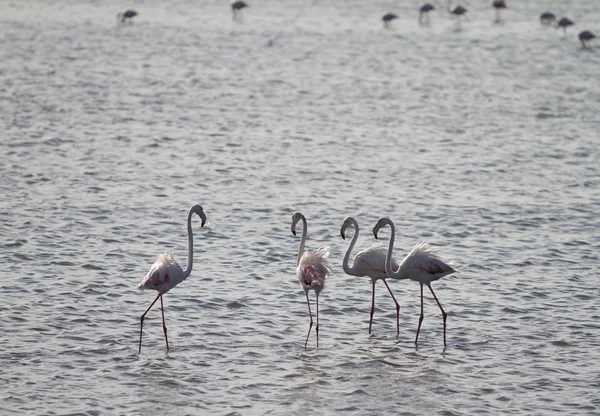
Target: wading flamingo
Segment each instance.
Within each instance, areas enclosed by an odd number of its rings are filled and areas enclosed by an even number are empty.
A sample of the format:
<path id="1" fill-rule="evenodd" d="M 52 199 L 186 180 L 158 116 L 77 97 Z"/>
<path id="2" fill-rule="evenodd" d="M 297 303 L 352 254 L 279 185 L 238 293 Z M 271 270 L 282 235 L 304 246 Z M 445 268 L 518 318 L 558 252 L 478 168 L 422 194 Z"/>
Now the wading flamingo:
<path id="1" fill-rule="evenodd" d="M 117 16 L 117 21 L 121 23 L 125 23 L 127 21 L 132 24 L 132 21 L 133 17 L 137 16 L 139 14 L 134 10 L 126 10 L 126 11 L 118 13 Z"/>
<path id="2" fill-rule="evenodd" d="M 194 205 L 189 210 L 187 222 L 188 244 L 188 257 L 186 269 L 182 270 L 180 266 L 175 261 L 171 253 L 166 253 L 159 255 L 157 259 L 141 282 L 137 285 L 137 289 L 142 290 L 150 289 L 158 292 L 157 297 L 143 314 L 140 319 L 140 329 L 139 352 L 141 354 L 142 338 L 142 331 L 144 319 L 146 315 L 159 298 L 161 302 L 161 308 L 164 336 L 165 334 L 166 348 L 168 353 L 169 347 L 167 335 L 167 330 L 164 317 L 164 310 L 162 296 L 164 294 L 188 277 L 191 273 L 193 265 L 193 245 L 192 226 L 191 222 L 193 214 L 197 214 L 201 219 L 201 226 L 205 226 L 206 218 L 201 205 Z"/>
<path id="3" fill-rule="evenodd" d="M 378 236 L 378 231 L 387 225 L 391 226 L 391 233 L 386 260 L 385 269 L 387 274 L 390 278 L 401 279 L 408 279 L 416 281 L 420 283 L 421 291 L 421 313 L 414 345 L 417 345 L 420 328 L 424 317 L 423 310 L 423 284 L 427 285 L 435 299 L 442 313 L 443 319 L 444 343 L 444 347 L 446 347 L 446 321 L 447 315 L 432 288 L 430 283 L 455 272 L 452 267 L 442 261 L 428 242 L 424 242 L 418 243 L 402 261 L 397 270 L 393 270 L 392 265 L 392 254 L 395 237 L 395 227 L 392 221 L 388 218 L 380 218 L 374 228 L 373 233 L 376 239 Z"/>
<path id="4" fill-rule="evenodd" d="M 427 25 L 430 23 L 429 12 L 433 10 L 435 10 L 435 8 L 432 4 L 428 3 L 426 3 L 420 8 L 419 15 L 419 24 L 422 25 Z M 424 15 L 426 19 L 423 19 Z"/>
<path id="5" fill-rule="evenodd" d="M 249 7 L 247 3 L 241 0 L 236 0 L 238 1 L 234 1 L 231 5 L 232 11 L 232 15 L 234 20 L 241 20 L 242 16 L 242 9 Z"/>
<path id="6" fill-rule="evenodd" d="M 386 280 L 388 276 L 385 271 L 386 251 L 385 247 L 379 244 L 376 244 L 356 254 L 354 258 L 352 267 L 349 266 L 349 259 L 352 251 L 358 239 L 359 233 L 359 227 L 357 221 L 352 217 L 345 218 L 340 231 L 342 239 L 346 239 L 345 235 L 346 231 L 349 226 L 354 226 L 355 232 L 343 260 L 343 270 L 349 275 L 370 277 L 372 282 L 372 305 L 370 314 L 369 333 L 370 335 L 372 325 L 375 306 L 375 284 L 377 280 L 381 279 L 386 286 L 396 306 L 397 324 L 397 338 L 399 334 L 399 313 L 400 307 L 389 286 Z M 392 263 L 394 268 L 398 267 L 398 262 L 392 258 Z"/>
<path id="7" fill-rule="evenodd" d="M 540 15 L 540 21 L 542 25 L 549 26 L 555 23 L 556 21 L 556 16 L 551 12 L 545 12 Z"/>
<path id="8" fill-rule="evenodd" d="M 398 17 L 396 14 L 389 12 L 390 13 L 386 13 L 382 18 L 383 23 L 384 21 L 384 26 L 385 28 L 389 28 L 390 23 L 395 19 L 399 18 Z"/>
<path id="9" fill-rule="evenodd" d="M 587 30 L 580 32 L 578 36 L 581 42 L 582 42 L 583 48 L 585 48 L 587 47 L 586 42 L 596 38 L 596 37 L 591 31 Z"/>
<path id="10" fill-rule="evenodd" d="M 319 332 L 318 298 L 320 293 L 324 288 L 326 278 L 330 271 L 329 260 L 329 251 L 328 247 L 318 248 L 314 250 L 306 251 L 304 250 L 307 233 L 307 224 L 305 216 L 297 211 L 292 217 L 291 232 L 296 236 L 296 226 L 299 221 L 302 221 L 303 227 L 301 240 L 298 252 L 296 273 L 299 281 L 305 293 L 310 319 L 310 324 L 307 335 L 305 345 L 305 350 L 313 324 L 312 316 L 308 294 L 308 290 L 314 290 L 316 299 L 316 314 L 317 318 L 316 327 L 317 348 L 318 348 Z"/>

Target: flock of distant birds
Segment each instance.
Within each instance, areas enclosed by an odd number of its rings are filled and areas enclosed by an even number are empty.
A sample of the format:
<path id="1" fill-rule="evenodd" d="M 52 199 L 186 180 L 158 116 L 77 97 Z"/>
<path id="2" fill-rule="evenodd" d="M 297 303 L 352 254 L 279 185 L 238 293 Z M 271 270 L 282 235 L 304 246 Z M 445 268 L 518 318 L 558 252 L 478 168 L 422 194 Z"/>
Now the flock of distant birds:
<path id="1" fill-rule="evenodd" d="M 561 28 L 566 32 L 567 27 L 575 25 L 571 19 L 564 17 L 557 21 L 556 15 L 548 11 L 540 14 L 540 21 L 543 25 Z M 231 3 L 231 8 L 234 20 L 241 20 L 243 9 L 249 6 L 244 0 L 236 0 Z M 435 6 L 429 3 L 425 3 L 419 10 L 419 24 L 424 25 L 429 24 L 429 12 L 435 10 Z M 127 10 L 117 14 L 117 21 L 121 23 L 132 22 L 133 17 L 139 14 L 134 10 Z M 595 34 L 588 30 L 580 31 L 578 36 L 584 48 L 588 47 L 586 43 L 596 38 Z M 496 11 L 496 22 L 500 22 L 500 11 L 508 7 L 505 0 L 493 0 L 492 6 Z M 451 0 L 448 1 L 448 11 L 459 18 L 467 13 L 467 9 L 460 5 L 452 8 L 451 4 Z M 388 12 L 382 18 L 385 27 L 389 28 L 392 21 L 399 17 L 394 13 Z"/>
<path id="2" fill-rule="evenodd" d="M 446 347 L 446 323 L 447 315 L 430 284 L 456 271 L 436 254 L 430 244 L 425 241 L 417 244 L 401 262 L 392 257 L 395 238 L 395 225 L 389 218 L 379 218 L 373 229 L 373 234 L 376 239 L 380 229 L 389 226 L 391 233 L 387 248 L 379 244 L 373 245 L 357 253 L 354 258 L 351 267 L 349 263 L 350 256 L 359 237 L 359 225 L 353 217 L 345 217 L 340 230 L 341 237 L 345 240 L 348 228 L 354 228 L 354 234 L 342 262 L 343 271 L 348 275 L 370 277 L 372 284 L 372 300 L 369 327 L 370 335 L 375 307 L 375 285 L 378 280 L 382 280 L 394 301 L 396 308 L 397 339 L 400 332 L 399 318 L 400 306 L 386 280 L 388 278 L 399 280 L 412 280 L 420 283 L 421 293 L 421 311 L 415 341 L 416 346 L 424 316 L 423 309 L 423 284 L 428 287 L 442 312 L 444 348 Z M 190 276 L 193 265 L 193 245 L 192 218 L 194 214 L 200 217 L 202 227 L 206 224 L 207 218 L 201 205 L 194 205 L 189 210 L 187 220 L 188 248 L 187 266 L 184 270 L 177 264 L 170 253 L 161 254 L 136 288 L 143 290 L 156 290 L 158 295 L 142 315 L 140 321 L 139 353 L 141 353 L 143 324 L 146 314 L 160 298 L 163 328 L 167 353 L 169 348 L 162 295 Z M 309 312 L 310 322 L 305 344 L 306 349 L 313 324 L 313 320 L 308 293 L 314 290 L 316 301 L 316 323 L 315 327 L 317 346 L 319 342 L 319 325 L 318 298 L 325 285 L 326 279 L 331 272 L 329 247 L 322 247 L 311 250 L 305 250 L 307 235 L 307 222 L 303 213 L 297 212 L 292 215 L 291 230 L 295 237 L 297 225 L 302 221 L 302 235 L 298 251 L 296 265 L 296 275 L 305 294 Z"/>

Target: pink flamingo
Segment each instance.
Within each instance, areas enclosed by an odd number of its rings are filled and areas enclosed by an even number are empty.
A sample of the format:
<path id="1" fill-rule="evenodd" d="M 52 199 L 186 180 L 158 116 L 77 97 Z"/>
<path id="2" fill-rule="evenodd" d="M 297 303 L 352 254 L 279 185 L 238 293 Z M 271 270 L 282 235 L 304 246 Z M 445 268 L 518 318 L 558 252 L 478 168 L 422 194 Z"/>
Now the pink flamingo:
<path id="1" fill-rule="evenodd" d="M 415 341 L 415 345 L 417 345 L 420 328 L 424 317 L 423 310 L 423 284 L 427 285 L 435 299 L 442 313 L 443 318 L 444 344 L 446 348 L 446 321 L 447 315 L 432 288 L 430 283 L 455 272 L 453 268 L 441 260 L 428 242 L 424 242 L 418 243 L 402 261 L 398 269 L 394 271 L 392 267 L 392 254 L 395 237 L 395 227 L 392 221 L 388 218 L 380 218 L 374 228 L 373 233 L 376 239 L 378 236 L 378 231 L 387 225 L 391 226 L 391 232 L 385 266 L 386 273 L 390 278 L 401 279 L 408 279 L 416 281 L 420 283 L 421 291 L 421 313 Z"/>
<path id="2" fill-rule="evenodd" d="M 317 318 L 316 327 L 317 349 L 318 347 L 319 324 L 318 303 L 318 298 L 320 293 L 324 288 L 326 278 L 330 271 L 329 260 L 329 247 L 319 248 L 309 251 L 304 250 L 307 233 L 307 224 L 305 216 L 297 211 L 292 217 L 291 232 L 296 236 L 296 226 L 300 219 L 303 223 L 302 237 L 299 248 L 297 260 L 297 269 L 296 271 L 298 279 L 305 293 L 310 319 L 310 324 L 305 343 L 305 349 L 307 348 L 307 344 L 311 330 L 313 325 L 313 321 L 308 294 L 308 290 L 314 290 L 316 299 L 316 314 Z"/>
<path id="3" fill-rule="evenodd" d="M 166 293 L 171 289 L 188 277 L 191 273 L 193 265 L 193 241 L 191 220 L 194 213 L 202 219 L 201 226 L 205 226 L 206 218 L 201 205 L 194 205 L 189 210 L 187 222 L 188 244 L 188 259 L 186 269 L 182 270 L 180 266 L 175 261 L 171 253 L 166 253 L 159 255 L 157 259 L 141 282 L 137 285 L 137 289 L 142 290 L 150 289 L 158 292 L 157 296 L 140 318 L 140 329 L 139 352 L 141 354 L 142 338 L 142 329 L 145 316 L 160 297 L 163 328 L 165 337 L 167 353 L 169 351 L 169 347 L 167 335 L 167 330 L 164 317 L 164 311 L 162 295 Z"/>
<path id="4" fill-rule="evenodd" d="M 388 277 L 385 270 L 386 254 L 386 248 L 379 244 L 374 245 L 356 254 L 354 258 L 352 267 L 349 266 L 349 258 L 359 236 L 359 227 L 357 221 L 352 217 L 345 218 L 340 231 L 342 238 L 345 239 L 345 232 L 349 226 L 354 226 L 355 232 L 343 260 L 343 268 L 346 274 L 357 276 L 366 276 L 371 278 L 372 284 L 372 305 L 370 314 L 369 331 L 370 335 L 375 307 L 375 284 L 377 280 L 381 279 L 386 286 L 396 306 L 397 322 L 397 338 L 399 335 L 399 316 L 400 306 L 386 280 Z M 394 268 L 398 267 L 398 262 L 392 258 Z"/>

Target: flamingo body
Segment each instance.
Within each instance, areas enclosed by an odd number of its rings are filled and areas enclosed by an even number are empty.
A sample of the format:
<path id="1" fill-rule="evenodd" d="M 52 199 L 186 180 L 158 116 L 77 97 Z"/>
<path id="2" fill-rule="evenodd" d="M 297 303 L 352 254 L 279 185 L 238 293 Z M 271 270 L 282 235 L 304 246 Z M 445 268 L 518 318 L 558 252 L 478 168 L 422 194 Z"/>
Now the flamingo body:
<path id="1" fill-rule="evenodd" d="M 385 226 L 389 225 L 391 229 L 391 236 L 389 241 L 386 262 L 386 273 L 390 278 L 403 279 L 407 279 L 419 282 L 421 289 L 421 313 L 415 341 L 415 345 L 417 345 L 421 324 L 424 318 L 423 309 L 423 285 L 426 285 L 430 290 L 442 313 L 444 329 L 444 347 L 446 347 L 446 322 L 447 316 L 430 284 L 456 271 L 442 260 L 433 250 L 431 246 L 428 242 L 424 242 L 418 243 L 402 261 L 398 269 L 394 271 L 391 260 L 395 237 L 395 227 L 392 221 L 388 218 L 380 218 L 374 228 L 373 233 L 376 239 L 378 236 L 378 231 Z"/>
<path id="2" fill-rule="evenodd" d="M 457 16 L 461 16 L 465 14 L 467 11 L 467 9 L 462 6 L 457 6 L 450 12 L 453 14 Z"/>
<path id="3" fill-rule="evenodd" d="M 586 30 L 581 32 L 580 32 L 578 36 L 584 48 L 587 46 L 586 43 L 587 42 L 597 37 L 590 31 Z"/>
<path id="4" fill-rule="evenodd" d="M 123 12 L 118 13 L 117 16 L 117 20 L 120 20 L 121 23 L 125 23 L 127 21 L 132 22 L 133 17 L 137 16 L 139 14 L 134 10 L 129 9 Z"/>
<path id="5" fill-rule="evenodd" d="M 556 21 L 556 17 L 553 13 L 549 12 L 545 12 L 540 15 L 540 22 L 544 25 L 550 25 Z"/>
<path id="6" fill-rule="evenodd" d="M 503 0 L 494 0 L 492 4 L 493 7 L 497 9 L 507 8 L 506 2 Z"/>
<path id="7" fill-rule="evenodd" d="M 201 226 L 205 226 L 206 218 L 201 205 L 195 205 L 190 208 L 187 219 L 188 241 L 188 259 L 185 271 L 176 263 L 171 253 L 161 254 L 150 268 L 147 274 L 137 286 L 138 290 L 156 290 L 158 294 L 155 299 L 143 314 L 140 319 L 140 330 L 139 353 L 141 353 L 143 323 L 146 315 L 159 298 L 161 302 L 161 310 L 167 353 L 169 349 L 167 330 L 164 317 L 164 309 L 162 295 L 166 293 L 187 278 L 191 273 L 193 265 L 193 243 L 192 226 L 191 221 L 193 214 L 196 214 L 202 219 Z"/>
<path id="8" fill-rule="evenodd" d="M 558 21 L 556 28 L 563 28 L 565 34 L 566 36 L 566 31 L 567 27 L 574 25 L 574 22 L 568 18 L 564 17 Z"/>
<path id="9" fill-rule="evenodd" d="M 155 290 L 160 294 L 164 294 L 184 280 L 184 272 L 178 263 L 176 263 L 171 253 L 162 253 L 157 259 L 141 282 L 137 285 L 137 289 L 142 290 Z"/>
<path id="10" fill-rule="evenodd" d="M 389 28 L 389 25 L 393 20 L 398 18 L 399 17 L 395 14 L 390 12 L 391 13 L 386 13 L 382 18 L 383 23 L 384 21 L 384 27 Z"/>

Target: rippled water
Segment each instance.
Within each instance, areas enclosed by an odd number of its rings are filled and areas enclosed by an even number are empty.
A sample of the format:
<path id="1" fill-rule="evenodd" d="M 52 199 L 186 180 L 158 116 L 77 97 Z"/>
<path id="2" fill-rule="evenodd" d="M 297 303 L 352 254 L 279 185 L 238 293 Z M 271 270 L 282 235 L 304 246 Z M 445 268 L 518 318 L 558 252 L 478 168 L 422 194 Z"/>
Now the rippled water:
<path id="1" fill-rule="evenodd" d="M 7 414 L 474 414 L 598 414 L 600 410 L 600 293 L 598 288 L 600 209 L 599 132 L 600 124 L 600 45 L 584 51 L 575 35 L 583 28 L 598 32 L 600 12 L 595 1 L 565 1 L 552 10 L 577 22 L 566 34 L 539 26 L 537 18 L 550 5 L 538 0 L 506 9 L 504 24 L 495 24 L 487 0 L 469 4 L 471 18 L 457 27 L 446 13 L 434 12 L 430 28 L 417 27 L 417 2 L 273 1 L 253 0 L 241 23 L 232 22 L 227 1 L 138 1 L 135 24 L 116 27 L 114 16 L 124 5 L 110 1 L 1 1 L 0 98 L 1 119 L 0 202 L 2 300 L 0 326 L 0 412 Z M 374 242 L 370 230 L 380 215 L 394 219 L 398 230 L 396 256 L 401 257 L 418 241 L 428 238 L 459 272 L 433 284 L 448 314 L 448 348 L 443 350 L 441 314 L 430 294 L 426 295 L 425 316 L 418 350 L 413 343 L 419 315 L 419 284 L 390 281 L 401 305 L 400 338 L 395 340 L 395 308 L 383 285 L 379 282 L 373 334 L 369 337 L 370 280 L 343 275 L 341 260 L 347 244 L 338 236 L 342 219 L 353 214 L 362 226 L 359 249 Z M 143 354 L 137 355 L 140 316 L 155 296 L 134 290 L 158 253 L 169 249 L 183 265 L 186 260 L 186 212 L 195 202 L 203 205 L 209 221 L 203 229 L 194 223 L 196 263 L 191 277 L 164 297 L 171 350 L 166 356 L 159 308 L 152 309 L 145 322 Z M 335 268 L 320 301 L 320 348 L 303 348 L 308 322 L 305 299 L 294 272 L 299 239 L 289 233 L 291 214 L 299 209 L 309 220 L 309 248 L 329 244 Z M 389 10 L 400 14 L 391 31 L 382 30 L 380 16 Z"/>

